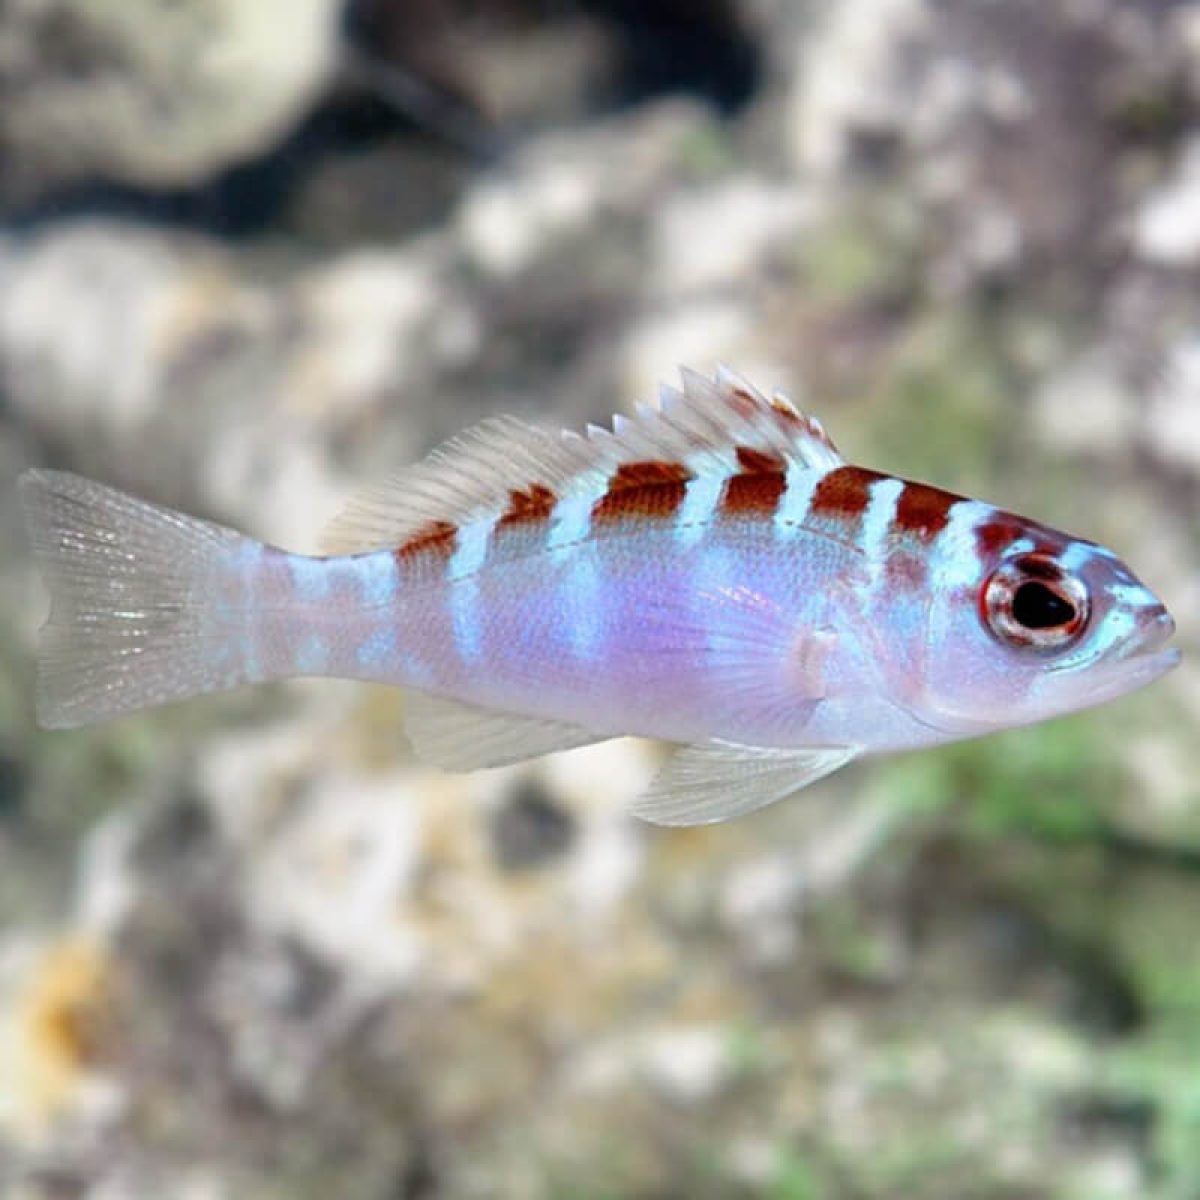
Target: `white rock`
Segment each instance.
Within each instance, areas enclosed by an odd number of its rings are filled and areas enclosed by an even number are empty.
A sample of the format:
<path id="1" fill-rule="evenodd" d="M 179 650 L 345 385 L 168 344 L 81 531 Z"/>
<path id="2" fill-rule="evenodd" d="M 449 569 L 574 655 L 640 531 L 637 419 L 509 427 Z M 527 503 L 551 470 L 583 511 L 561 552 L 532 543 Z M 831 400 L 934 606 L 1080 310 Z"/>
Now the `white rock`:
<path id="1" fill-rule="evenodd" d="M 898 97 L 896 71 L 898 50 L 910 36 L 920 31 L 931 20 L 926 0 L 844 0 L 840 4 L 824 6 L 824 23 L 804 45 L 791 107 L 795 157 L 802 170 L 820 175 L 830 175 L 843 165 L 850 135 L 859 130 L 892 129 L 913 118 L 912 96 Z"/>
<path id="2" fill-rule="evenodd" d="M 623 349 L 622 392 L 627 404 L 642 402 L 657 395 L 659 384 L 666 382 L 677 383 L 675 368 L 681 364 L 708 374 L 722 362 L 744 364 L 750 331 L 751 317 L 746 305 L 733 299 L 706 299 L 675 306 L 655 316 L 649 316 L 633 328 Z"/>
<path id="3" fill-rule="evenodd" d="M 630 1032 L 591 1045 L 567 1065 L 566 1082 L 569 1090 L 596 1095 L 609 1094 L 628 1087 L 651 1087 L 667 1100 L 686 1105 L 699 1103 L 714 1097 L 728 1081 L 733 1069 L 727 1032 L 716 1026 L 696 1024 L 671 1026 Z"/>
<path id="4" fill-rule="evenodd" d="M 720 908 L 722 919 L 758 963 L 779 963 L 794 956 L 799 938 L 799 921 L 805 889 L 805 874 L 790 855 L 780 854 L 757 859 L 737 866 L 728 875 L 722 889 Z"/>
<path id="5" fill-rule="evenodd" d="M 137 898 L 138 884 L 131 858 L 139 831 L 135 814 L 119 810 L 103 820 L 89 832 L 79 856 L 78 877 L 77 924 L 88 935 L 102 938 L 115 934 Z"/>
<path id="6" fill-rule="evenodd" d="M 536 769 L 552 794 L 564 801 L 580 825 L 580 833 L 567 865 L 571 903 L 582 922 L 599 922 L 610 916 L 635 884 L 643 859 L 643 830 L 628 814 L 628 805 L 648 783 L 655 768 L 652 752 L 645 742 L 634 739 L 619 739 L 545 758 Z"/>
<path id="7" fill-rule="evenodd" d="M 497 177 L 474 187 L 465 198 L 458 215 L 458 230 L 467 252 L 486 271 L 503 277 L 523 270 L 553 242 L 583 225 L 593 214 L 596 202 L 595 181 L 574 163 L 541 158 L 514 176 Z"/>
<path id="8" fill-rule="evenodd" d="M 652 230 L 654 267 L 648 279 L 652 286 L 665 293 L 685 292 L 731 284 L 746 284 L 760 267 L 771 249 L 798 235 L 814 211 L 812 199 L 797 187 L 767 183 L 748 175 L 740 175 L 708 187 L 681 193 L 658 211 Z"/>
<path id="9" fill-rule="evenodd" d="M 4 95 L 6 137 L 50 179 L 84 177 L 90 174 L 160 186 L 188 184 L 250 156 L 282 137 L 325 85 L 337 62 L 340 0 L 184 0 L 166 5 L 149 0 L 96 3 L 89 0 L 39 0 L 38 4 L 0 6 L 0 94 Z M 71 45 L 65 56 L 44 45 L 51 28 Z"/>
<path id="10" fill-rule="evenodd" d="M 341 965 L 363 986 L 394 987 L 411 979 L 423 959 L 423 945 L 406 923 L 398 919 L 398 910 L 409 889 L 421 850 L 412 774 L 399 772 L 376 777 L 337 774 L 315 782 L 294 814 L 254 859 L 249 882 L 249 913 L 260 926 L 273 934 L 291 936 L 324 959 Z"/>
<path id="11" fill-rule="evenodd" d="M 313 406 L 329 406 L 344 420 L 346 407 L 358 407 L 366 397 L 375 395 L 383 382 L 401 377 L 417 339 L 427 339 L 438 321 L 440 304 L 445 292 L 436 258 L 431 254 L 383 252 L 359 252 L 344 257 L 301 282 L 296 292 L 301 316 L 311 333 L 290 369 L 295 387 L 308 395 Z"/>
<path id="12" fill-rule="evenodd" d="M 209 288 L 221 286 L 201 261 L 189 261 L 163 237 L 97 221 L 63 228 L 31 242 L 22 252 L 9 254 L 0 284 L 0 360 L 4 361 L 11 401 L 39 429 L 54 433 L 77 428 L 80 422 L 99 423 L 110 435 L 121 436 L 137 429 L 163 402 L 162 355 L 155 353 L 170 337 L 188 301 L 188 277 L 194 272 L 206 275 Z"/>
<path id="13" fill-rule="evenodd" d="M 728 1079 L 731 1067 L 728 1033 L 719 1028 L 707 1026 L 680 1027 L 661 1030 L 646 1036 L 640 1049 L 640 1071 L 650 1084 L 669 1099 L 685 1104 L 696 1104 L 714 1096 Z"/>
<path id="14" fill-rule="evenodd" d="M 1033 411 L 1041 440 L 1063 452 L 1101 453 L 1114 451 L 1127 444 L 1137 431 L 1138 419 L 1133 397 L 1121 381 L 1111 357 L 1101 350 L 1086 353 L 1046 380 L 1036 396 Z"/>
<path id="15" fill-rule="evenodd" d="M 1144 203 L 1135 218 L 1133 233 L 1134 247 L 1148 260 L 1170 266 L 1190 266 L 1200 260 L 1200 138 L 1191 140 L 1184 152 L 1173 177 Z"/>
<path id="16" fill-rule="evenodd" d="M 1177 348 L 1166 364 L 1164 381 L 1151 398 L 1145 424 L 1147 434 L 1155 450 L 1166 461 L 1200 474 L 1200 339 Z M 1200 189 L 1196 194 L 1196 203 L 1200 205 Z M 1200 174 L 1196 180 L 1200 186 Z"/>

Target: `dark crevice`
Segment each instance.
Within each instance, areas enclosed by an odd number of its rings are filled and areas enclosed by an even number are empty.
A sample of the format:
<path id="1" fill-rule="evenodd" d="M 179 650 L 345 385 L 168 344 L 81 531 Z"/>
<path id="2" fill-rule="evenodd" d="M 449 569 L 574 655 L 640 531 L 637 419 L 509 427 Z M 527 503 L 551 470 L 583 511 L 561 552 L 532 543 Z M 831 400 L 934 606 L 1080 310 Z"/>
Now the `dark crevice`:
<path id="1" fill-rule="evenodd" d="M 490 820 L 490 834 L 493 852 L 497 861 L 503 868 L 513 871 L 525 870 L 542 866 L 566 853 L 574 842 L 576 831 L 574 818 L 540 787 L 528 782 L 517 788 Z"/>
<path id="2" fill-rule="evenodd" d="M 12 228 L 31 231 L 48 221 L 87 215 L 181 227 L 225 238 L 245 238 L 271 232 L 322 241 L 292 210 L 306 183 L 332 164 L 373 152 L 392 155 L 376 167 L 391 179 L 432 166 L 439 179 L 437 201 L 416 212 L 400 203 L 399 194 L 428 189 L 393 188 L 394 208 L 359 231 L 359 236 L 399 236 L 443 217 L 447 200 L 464 187 L 472 171 L 502 159 L 529 131 L 529 121 L 495 127 L 472 94 L 472 67 L 456 59 L 455 40 L 464 24 L 485 22 L 498 30 L 540 28 L 580 17 L 600 27 L 616 49 L 615 62 L 599 86 L 582 88 L 580 117 L 599 116 L 669 94 L 693 95 L 732 116 L 753 97 L 761 81 L 761 53 L 741 21 L 733 0 L 413 0 L 351 0 L 343 22 L 343 71 L 314 109 L 281 141 L 256 157 L 188 187 L 152 188 L 96 177 L 53 188 L 30 201 L 5 203 L 0 191 L 0 218 Z M 356 196 L 345 196 L 347 224 L 354 226 Z M 359 177 L 351 175 L 341 189 L 353 191 Z M 541 124 L 553 124 L 556 116 L 550 108 Z"/>

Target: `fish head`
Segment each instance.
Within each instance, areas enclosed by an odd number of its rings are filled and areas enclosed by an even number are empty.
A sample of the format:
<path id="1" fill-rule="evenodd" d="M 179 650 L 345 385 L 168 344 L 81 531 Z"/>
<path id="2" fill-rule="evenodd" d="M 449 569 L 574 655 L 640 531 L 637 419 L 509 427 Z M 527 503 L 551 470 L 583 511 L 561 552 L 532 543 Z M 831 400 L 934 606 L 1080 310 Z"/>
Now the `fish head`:
<path id="1" fill-rule="evenodd" d="M 1176 627 L 1163 602 L 1109 549 L 1015 516 L 994 513 L 961 539 L 950 574 L 954 586 L 933 587 L 918 718 L 957 736 L 1036 722 L 1111 700 L 1150 683 L 1179 663 L 1179 650 L 1166 646 Z"/>

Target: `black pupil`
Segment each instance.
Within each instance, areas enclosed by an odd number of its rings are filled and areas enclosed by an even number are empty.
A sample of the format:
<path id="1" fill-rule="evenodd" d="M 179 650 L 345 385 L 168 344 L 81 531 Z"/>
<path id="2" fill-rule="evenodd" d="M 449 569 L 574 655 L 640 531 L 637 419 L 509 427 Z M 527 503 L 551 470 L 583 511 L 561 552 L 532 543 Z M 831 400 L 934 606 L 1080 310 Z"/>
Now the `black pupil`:
<path id="1" fill-rule="evenodd" d="M 1023 627 L 1030 629 L 1051 629 L 1068 623 L 1077 615 L 1071 603 L 1045 585 L 1039 582 L 1027 582 L 1018 587 L 1013 598 L 1012 610 L 1013 616 Z"/>

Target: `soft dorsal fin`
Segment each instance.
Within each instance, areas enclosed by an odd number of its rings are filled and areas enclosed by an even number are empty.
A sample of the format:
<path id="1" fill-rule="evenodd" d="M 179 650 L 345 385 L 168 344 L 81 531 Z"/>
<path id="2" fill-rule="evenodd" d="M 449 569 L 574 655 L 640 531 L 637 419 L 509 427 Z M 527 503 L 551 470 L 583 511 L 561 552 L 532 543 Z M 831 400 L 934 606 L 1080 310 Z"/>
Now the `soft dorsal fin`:
<path id="1" fill-rule="evenodd" d="M 399 546 L 422 529 L 440 521 L 460 525 L 504 511 L 515 498 L 547 490 L 557 499 L 582 495 L 602 495 L 619 466 L 641 462 L 665 462 L 683 466 L 691 476 L 739 471 L 738 449 L 754 451 L 777 463 L 827 470 L 844 462 L 817 420 L 802 414 L 782 396 L 768 397 L 724 367 L 711 380 L 685 368 L 681 371 L 682 390 L 663 386 L 658 407 L 640 404 L 634 417 L 615 416 L 611 430 L 591 425 L 585 435 L 548 433 L 509 416 L 485 421 L 434 450 L 426 459 L 355 497 L 327 529 L 322 545 L 327 553 L 350 553 Z"/>

